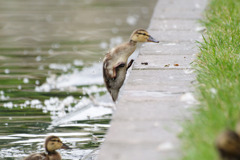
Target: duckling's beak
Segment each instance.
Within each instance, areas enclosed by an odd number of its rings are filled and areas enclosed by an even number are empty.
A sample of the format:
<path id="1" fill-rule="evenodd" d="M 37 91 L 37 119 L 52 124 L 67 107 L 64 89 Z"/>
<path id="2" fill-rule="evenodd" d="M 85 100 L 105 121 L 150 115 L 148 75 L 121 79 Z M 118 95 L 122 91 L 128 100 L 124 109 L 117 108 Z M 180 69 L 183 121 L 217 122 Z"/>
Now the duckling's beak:
<path id="1" fill-rule="evenodd" d="M 149 34 L 149 37 L 147 41 L 150 42 L 158 43 L 160 42 L 156 40 L 151 36 Z"/>
<path id="2" fill-rule="evenodd" d="M 63 143 L 62 144 L 61 150 L 62 149 L 71 149 L 69 146 Z"/>

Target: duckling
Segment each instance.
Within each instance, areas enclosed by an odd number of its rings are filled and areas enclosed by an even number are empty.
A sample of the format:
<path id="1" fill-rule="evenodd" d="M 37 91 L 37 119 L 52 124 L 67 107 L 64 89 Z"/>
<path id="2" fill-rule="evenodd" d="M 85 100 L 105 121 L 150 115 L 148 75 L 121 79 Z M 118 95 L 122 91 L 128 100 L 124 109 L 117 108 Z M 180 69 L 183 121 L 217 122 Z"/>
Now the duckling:
<path id="1" fill-rule="evenodd" d="M 240 137 L 235 131 L 227 130 L 223 132 L 217 137 L 216 143 L 216 147 L 220 156 L 222 160 L 240 160 Z"/>
<path id="2" fill-rule="evenodd" d="M 66 144 L 62 143 L 62 142 L 59 137 L 55 136 L 48 136 L 45 141 L 45 145 L 44 143 L 45 149 L 47 153 L 35 153 L 30 155 L 23 160 L 61 160 L 61 155 L 55 150 L 60 149 L 71 149 Z"/>
<path id="3" fill-rule="evenodd" d="M 109 51 L 105 56 L 103 62 L 103 75 L 105 84 L 107 89 L 111 95 L 114 102 L 117 100 L 119 91 L 124 82 L 127 70 L 130 68 L 134 60 L 132 60 L 127 64 L 129 56 L 134 52 L 137 46 L 137 42 L 151 42 L 158 43 L 160 42 L 156 40 L 151 36 L 149 34 L 146 30 L 142 29 L 137 29 L 131 34 L 129 42 L 124 43 L 117 46 Z"/>
<path id="4" fill-rule="evenodd" d="M 237 123 L 235 129 L 236 127 L 236 132 L 240 137 L 240 122 Z"/>

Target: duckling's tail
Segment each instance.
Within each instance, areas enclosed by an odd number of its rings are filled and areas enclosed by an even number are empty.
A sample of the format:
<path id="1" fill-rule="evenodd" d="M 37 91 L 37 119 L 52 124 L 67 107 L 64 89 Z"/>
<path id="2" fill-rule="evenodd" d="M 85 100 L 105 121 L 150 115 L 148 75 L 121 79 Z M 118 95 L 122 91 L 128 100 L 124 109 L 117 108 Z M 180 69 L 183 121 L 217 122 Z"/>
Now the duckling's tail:
<path id="1" fill-rule="evenodd" d="M 111 89 L 112 90 L 109 90 L 112 97 L 112 99 L 115 103 L 116 99 L 117 101 L 119 90 L 115 90 Z"/>

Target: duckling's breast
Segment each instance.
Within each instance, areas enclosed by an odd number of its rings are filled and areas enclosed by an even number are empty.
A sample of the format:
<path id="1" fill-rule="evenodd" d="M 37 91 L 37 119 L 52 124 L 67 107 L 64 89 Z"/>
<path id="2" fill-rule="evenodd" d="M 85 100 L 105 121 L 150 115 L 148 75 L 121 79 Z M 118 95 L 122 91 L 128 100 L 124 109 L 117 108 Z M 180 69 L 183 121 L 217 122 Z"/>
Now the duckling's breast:
<path id="1" fill-rule="evenodd" d="M 135 51 L 136 47 L 137 46 L 132 46 L 128 44 L 130 43 L 125 43 L 127 44 L 123 44 L 111 50 L 110 55 L 111 53 L 112 59 L 112 64 L 116 64 L 120 63 L 124 62 L 122 63 L 127 63 L 129 56 Z"/>
<path id="2" fill-rule="evenodd" d="M 61 155 L 57 152 L 53 154 L 49 154 L 48 157 L 49 160 L 62 160 Z"/>

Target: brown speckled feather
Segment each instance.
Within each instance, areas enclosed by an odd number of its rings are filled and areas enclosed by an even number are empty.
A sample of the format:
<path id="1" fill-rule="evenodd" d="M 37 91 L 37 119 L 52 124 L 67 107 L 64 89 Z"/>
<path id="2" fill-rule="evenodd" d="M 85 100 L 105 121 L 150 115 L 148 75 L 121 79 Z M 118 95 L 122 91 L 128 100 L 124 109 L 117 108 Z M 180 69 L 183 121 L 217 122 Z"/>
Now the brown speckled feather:
<path id="1" fill-rule="evenodd" d="M 24 159 L 25 160 L 61 160 L 61 157 L 59 153 L 58 152 L 54 152 L 52 153 L 47 154 L 45 153 L 36 153 L 32 154 Z"/>
<path id="2" fill-rule="evenodd" d="M 32 154 L 25 158 L 24 160 L 49 160 L 46 154 L 44 153 L 35 153 L 33 154 Z"/>

